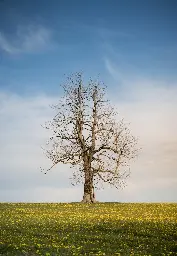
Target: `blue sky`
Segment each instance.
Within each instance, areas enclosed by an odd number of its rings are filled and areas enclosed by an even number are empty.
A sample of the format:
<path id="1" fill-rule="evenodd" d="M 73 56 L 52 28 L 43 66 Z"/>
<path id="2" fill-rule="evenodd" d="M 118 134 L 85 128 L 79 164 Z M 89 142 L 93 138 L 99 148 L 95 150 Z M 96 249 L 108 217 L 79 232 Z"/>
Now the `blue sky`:
<path id="1" fill-rule="evenodd" d="M 122 115 L 132 123 L 132 129 L 136 135 L 140 137 L 140 142 L 143 146 L 143 151 L 133 170 L 135 170 L 127 190 L 118 194 L 113 190 L 106 189 L 98 194 L 99 200 L 118 200 L 133 201 L 135 197 L 137 201 L 176 201 L 175 197 L 177 181 L 176 172 L 177 164 L 174 156 L 177 149 L 177 139 L 175 115 L 177 108 L 177 6 L 176 0 L 146 1 L 134 0 L 115 1 L 111 0 L 107 1 L 54 0 L 50 1 L 44 0 L 0 0 L 0 102 L 1 110 L 0 115 L 3 122 L 0 126 L 1 135 L 1 171 L 0 183 L 2 188 L 0 201 L 34 201 L 31 191 L 35 189 L 41 193 L 37 200 L 45 201 L 45 194 L 50 194 L 47 200 L 78 200 L 83 189 L 73 192 L 73 188 L 68 183 L 68 176 L 64 174 L 62 182 L 55 186 L 55 181 L 61 177 L 57 171 L 49 176 L 46 182 L 39 176 L 36 166 L 40 166 L 44 160 L 40 154 L 40 146 L 48 136 L 40 130 L 40 123 L 53 115 L 48 109 L 49 104 L 57 101 L 61 94 L 59 85 L 64 79 L 64 74 L 68 74 L 78 71 L 83 71 L 86 78 L 99 76 L 108 86 L 108 94 L 113 103 L 118 107 Z M 64 195 L 60 197 L 60 189 L 67 189 L 68 197 Z M 157 193 L 155 184 L 150 181 L 156 181 L 160 188 Z M 15 163 L 10 165 L 9 154 Z M 151 195 L 147 189 L 152 184 Z M 23 165 L 20 160 L 22 155 L 24 160 Z M 168 184 L 164 183 L 167 179 L 166 174 L 169 179 Z M 24 166 L 27 171 L 24 176 Z M 161 173 L 156 170 L 163 169 Z M 54 197 L 58 192 L 58 198 Z M 31 161 L 35 164 L 30 166 Z M 161 157 L 166 162 L 161 161 Z M 30 189 L 25 191 L 25 187 Z"/>
<path id="2" fill-rule="evenodd" d="M 109 58 L 118 64 L 121 71 L 133 76 L 138 75 L 144 75 L 154 78 L 161 78 L 172 81 L 176 79 L 177 59 L 177 19 L 176 17 L 177 5 L 176 1 L 75 1 L 25 1 L 27 0 L 15 1 L 5 0 L 0 2 L 0 57 L 0 87 L 5 90 L 8 88 L 19 93 L 42 91 L 46 91 L 52 93 L 57 90 L 57 86 L 61 79 L 64 73 L 68 73 L 79 70 L 85 71 L 88 76 L 96 76 L 99 72 L 104 79 L 106 79 L 105 59 Z"/>

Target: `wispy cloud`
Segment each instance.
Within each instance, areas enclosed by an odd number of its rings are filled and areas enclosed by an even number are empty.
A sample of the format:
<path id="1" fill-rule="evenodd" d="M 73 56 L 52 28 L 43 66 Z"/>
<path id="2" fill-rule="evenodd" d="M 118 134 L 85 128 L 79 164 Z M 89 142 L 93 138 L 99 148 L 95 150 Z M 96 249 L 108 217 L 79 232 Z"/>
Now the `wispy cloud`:
<path id="1" fill-rule="evenodd" d="M 24 26 L 18 26 L 16 32 L 13 36 L 12 38 L 6 37 L 8 36 L 4 33 L 0 32 L 0 48 L 4 51 L 10 54 L 28 53 L 33 52 L 40 51 L 44 49 L 48 48 L 51 46 L 52 36 L 52 31 L 42 26 L 36 25 L 31 25 L 26 27 Z"/>
<path id="2" fill-rule="evenodd" d="M 15 48 L 17 47 L 13 47 L 13 45 L 8 41 L 4 35 L 0 32 L 0 48 L 5 51 L 11 54 L 19 52 L 17 51 L 19 50 Z"/>
<path id="3" fill-rule="evenodd" d="M 104 63 L 107 71 L 111 76 L 111 77 L 117 81 L 121 81 L 120 80 L 122 81 L 123 78 L 121 74 L 115 66 L 108 58 L 104 58 Z"/>

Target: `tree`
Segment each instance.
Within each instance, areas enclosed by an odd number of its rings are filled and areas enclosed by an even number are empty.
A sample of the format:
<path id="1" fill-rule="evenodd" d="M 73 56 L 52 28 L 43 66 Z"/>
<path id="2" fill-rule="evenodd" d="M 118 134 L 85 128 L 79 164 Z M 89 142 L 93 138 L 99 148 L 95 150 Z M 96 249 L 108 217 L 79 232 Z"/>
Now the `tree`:
<path id="1" fill-rule="evenodd" d="M 108 183 L 118 188 L 124 186 L 125 180 L 129 175 L 129 169 L 127 169 L 128 162 L 138 154 L 136 149 L 137 141 L 135 137 L 131 135 L 129 130 L 123 120 L 117 121 L 116 117 L 117 113 L 111 105 L 109 101 L 105 99 L 105 86 L 103 83 L 90 79 L 89 83 L 85 86 L 82 73 L 77 73 L 68 77 L 65 84 L 63 84 L 64 94 L 59 103 L 53 107 L 57 112 L 52 121 L 46 123 L 45 128 L 52 130 L 52 135 L 49 140 L 45 152 L 47 157 L 54 163 L 45 173 L 46 173 L 58 163 L 69 164 L 73 169 L 73 176 L 75 183 L 84 182 L 84 193 L 82 202 L 95 202 L 94 188 L 97 188 L 100 183 Z"/>

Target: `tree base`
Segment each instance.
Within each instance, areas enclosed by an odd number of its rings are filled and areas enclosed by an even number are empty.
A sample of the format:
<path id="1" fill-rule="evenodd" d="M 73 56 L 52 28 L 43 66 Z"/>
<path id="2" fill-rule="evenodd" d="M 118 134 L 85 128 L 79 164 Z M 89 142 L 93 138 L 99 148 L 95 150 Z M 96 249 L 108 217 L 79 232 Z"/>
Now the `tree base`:
<path id="1" fill-rule="evenodd" d="M 95 203 L 99 203 L 99 201 L 93 200 L 94 201 L 89 200 L 89 201 L 84 199 L 80 202 L 83 203 L 91 203 L 89 204 Z"/>
<path id="2" fill-rule="evenodd" d="M 83 199 L 81 202 L 82 203 L 96 203 L 99 201 L 95 201 L 97 200 L 93 197 L 89 195 L 91 194 L 84 194 Z"/>

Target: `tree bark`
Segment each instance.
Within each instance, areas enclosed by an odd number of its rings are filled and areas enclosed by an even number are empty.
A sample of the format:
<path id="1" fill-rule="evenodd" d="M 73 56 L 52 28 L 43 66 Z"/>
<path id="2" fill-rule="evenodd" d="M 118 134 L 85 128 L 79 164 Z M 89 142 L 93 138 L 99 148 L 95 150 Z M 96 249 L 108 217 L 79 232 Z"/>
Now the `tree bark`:
<path id="1" fill-rule="evenodd" d="M 94 195 L 93 185 L 85 183 L 84 186 L 84 193 L 82 203 L 96 203 L 95 194 Z"/>
<path id="2" fill-rule="evenodd" d="M 88 169 L 85 174 L 84 192 L 83 198 L 82 202 L 85 203 L 94 203 L 96 202 L 95 197 L 93 182 L 93 180 L 91 176 L 92 176 L 90 172 L 89 171 Z"/>

